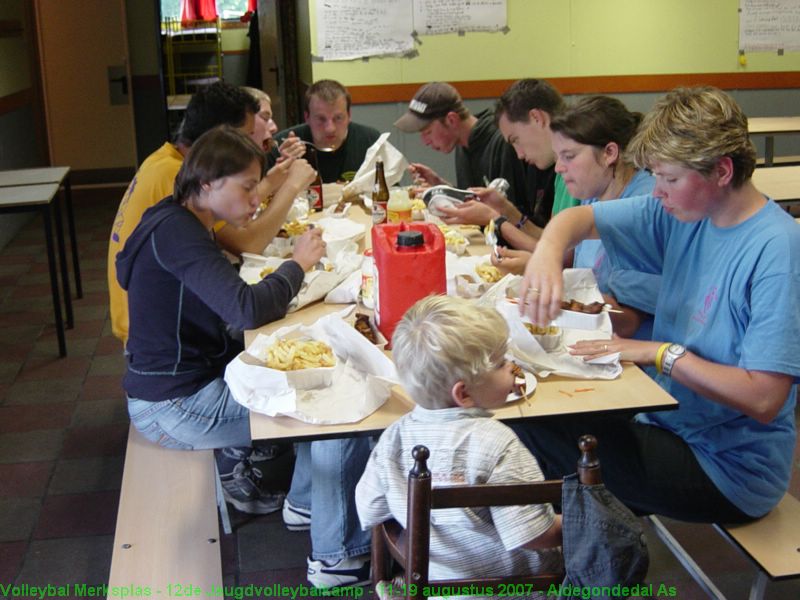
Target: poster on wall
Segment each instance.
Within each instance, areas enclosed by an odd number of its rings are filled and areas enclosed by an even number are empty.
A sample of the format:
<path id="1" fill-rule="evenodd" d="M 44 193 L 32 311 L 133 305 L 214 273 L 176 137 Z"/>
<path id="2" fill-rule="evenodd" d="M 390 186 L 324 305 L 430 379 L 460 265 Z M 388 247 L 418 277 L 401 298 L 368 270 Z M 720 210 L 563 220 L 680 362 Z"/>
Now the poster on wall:
<path id="1" fill-rule="evenodd" d="M 373 56 L 390 56 L 405 55 L 414 51 L 412 15 L 412 4 L 405 0 L 316 0 L 317 57 L 325 61 L 336 60 L 347 60 Z"/>
<path id="2" fill-rule="evenodd" d="M 739 49 L 746 51 L 765 51 L 800 50 L 800 3 L 796 0 L 740 0 L 739 7 Z"/>
<path id="3" fill-rule="evenodd" d="M 418 35 L 425 35 L 472 31 L 500 31 L 507 28 L 507 11 L 506 0 L 414 0 L 414 29 Z"/>

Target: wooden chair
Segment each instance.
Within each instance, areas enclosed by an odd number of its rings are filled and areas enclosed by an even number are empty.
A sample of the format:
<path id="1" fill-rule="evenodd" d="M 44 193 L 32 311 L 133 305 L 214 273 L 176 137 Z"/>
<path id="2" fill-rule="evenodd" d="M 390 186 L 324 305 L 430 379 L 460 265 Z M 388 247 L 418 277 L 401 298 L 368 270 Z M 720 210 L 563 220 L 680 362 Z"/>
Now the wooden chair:
<path id="1" fill-rule="evenodd" d="M 373 584 L 377 587 L 379 582 L 392 580 L 394 573 L 391 567 L 394 562 L 403 578 L 406 598 L 423 599 L 428 597 L 422 593 L 426 587 L 445 587 L 458 588 L 472 585 L 497 589 L 499 584 L 524 586 L 528 590 L 542 590 L 553 584 L 559 585 L 564 579 L 564 572 L 531 575 L 485 578 L 472 578 L 429 581 L 430 514 L 432 509 L 519 505 L 549 503 L 561 503 L 562 479 L 523 484 L 491 484 L 432 487 L 432 477 L 426 462 L 430 454 L 428 448 L 420 445 L 412 450 L 415 463 L 409 474 L 407 509 L 407 529 L 403 529 L 397 521 L 391 519 L 374 527 L 372 533 L 372 552 Z M 597 441 L 593 436 L 585 435 L 577 442 L 582 454 L 577 464 L 579 479 L 583 485 L 601 484 L 600 466 L 595 454 Z"/>

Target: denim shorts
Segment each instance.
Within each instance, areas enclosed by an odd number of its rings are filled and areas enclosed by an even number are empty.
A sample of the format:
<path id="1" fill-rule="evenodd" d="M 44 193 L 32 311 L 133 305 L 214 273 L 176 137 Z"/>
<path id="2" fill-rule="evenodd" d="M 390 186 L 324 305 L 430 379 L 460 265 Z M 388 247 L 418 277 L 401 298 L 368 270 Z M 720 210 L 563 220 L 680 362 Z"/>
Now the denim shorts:
<path id="1" fill-rule="evenodd" d="M 185 450 L 222 448 L 236 446 L 251 446 L 249 410 L 234 400 L 228 387 L 221 377 L 213 380 L 193 395 L 154 402 L 128 397 L 128 410 L 132 423 L 145 438 L 164 447 Z"/>

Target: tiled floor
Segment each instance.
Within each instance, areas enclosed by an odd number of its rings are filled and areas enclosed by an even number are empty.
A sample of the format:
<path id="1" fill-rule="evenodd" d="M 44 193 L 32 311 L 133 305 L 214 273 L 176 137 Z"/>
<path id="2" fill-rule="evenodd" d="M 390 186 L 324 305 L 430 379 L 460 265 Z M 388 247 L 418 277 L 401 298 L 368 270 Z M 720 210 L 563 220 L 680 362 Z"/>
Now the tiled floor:
<path id="1" fill-rule="evenodd" d="M 0 584 L 31 584 L 102 583 L 107 582 L 128 424 L 120 381 L 124 366 L 120 344 L 111 336 L 107 315 L 106 257 L 108 232 L 122 191 L 118 189 L 74 191 L 85 298 L 74 301 L 75 328 L 67 332 L 68 358 L 59 359 L 52 317 L 49 286 L 40 222 L 30 222 L 0 254 Z M 234 513 L 235 532 L 222 540 L 223 571 L 226 585 L 300 584 L 305 581 L 305 557 L 309 550 L 307 534 L 286 532 L 277 514 L 257 519 Z M 670 527 L 730 599 L 745 599 L 753 569 L 709 527 L 670 523 Z M 652 537 L 649 582 L 675 587 L 675 598 L 690 599 L 704 597 L 660 543 Z M 767 599 L 800 598 L 800 582 L 771 583 Z M 292 462 L 286 454 L 275 463 L 272 475 L 285 485 Z M 796 453 L 792 492 L 800 497 L 800 459 Z"/>

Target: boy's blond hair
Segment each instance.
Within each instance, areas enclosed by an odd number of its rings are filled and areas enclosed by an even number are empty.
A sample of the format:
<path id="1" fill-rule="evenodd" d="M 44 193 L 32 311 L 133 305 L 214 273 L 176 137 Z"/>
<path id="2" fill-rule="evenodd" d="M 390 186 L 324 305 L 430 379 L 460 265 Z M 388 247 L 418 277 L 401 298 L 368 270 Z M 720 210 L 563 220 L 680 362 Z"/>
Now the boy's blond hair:
<path id="1" fill-rule="evenodd" d="M 467 385 L 477 382 L 488 372 L 495 368 L 507 350 L 508 327 L 502 316 L 493 307 L 481 306 L 462 298 L 443 296 L 430 296 L 419 301 L 409 309 L 397 326 L 392 339 L 393 358 L 402 384 L 417 404 L 427 409 L 441 409 L 455 406 L 450 392 L 457 381 L 464 381 Z"/>
<path id="2" fill-rule="evenodd" d="M 756 151 L 748 133 L 747 117 L 730 95 L 716 88 L 710 87 L 676 88 L 657 101 L 652 109 L 644 118 L 638 132 L 628 146 L 629 155 L 638 168 L 652 168 L 654 163 L 662 162 L 678 164 L 706 175 L 710 174 L 719 159 L 726 156 L 731 158 L 734 168 L 732 187 L 738 188 L 752 176 L 756 160 Z"/>
<path id="3" fill-rule="evenodd" d="M 248 93 L 258 102 L 265 101 L 271 104 L 271 99 L 269 95 L 265 92 L 257 88 L 246 86 L 240 86 L 242 90 Z"/>

